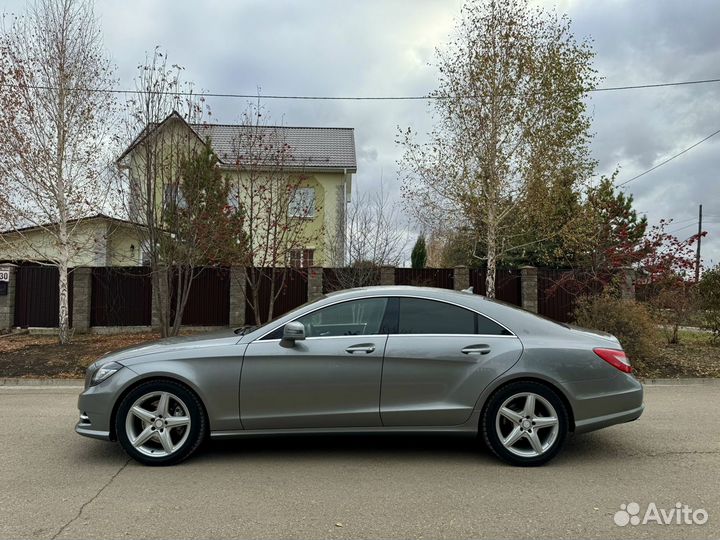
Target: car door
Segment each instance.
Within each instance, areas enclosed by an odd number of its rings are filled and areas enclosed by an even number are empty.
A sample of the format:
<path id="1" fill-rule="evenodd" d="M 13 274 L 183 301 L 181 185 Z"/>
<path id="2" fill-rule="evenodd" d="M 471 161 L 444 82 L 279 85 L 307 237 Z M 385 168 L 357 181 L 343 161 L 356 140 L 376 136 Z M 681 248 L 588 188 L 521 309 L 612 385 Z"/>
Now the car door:
<path id="1" fill-rule="evenodd" d="M 382 325 L 388 298 L 364 298 L 329 305 L 295 319 L 305 327 L 305 339 L 289 342 L 281 340 L 282 328 L 251 343 L 245 352 L 240 385 L 240 415 L 244 429 L 373 427 L 380 426 L 379 404 L 383 354 L 387 340 L 387 331 Z"/>
<path id="2" fill-rule="evenodd" d="M 404 297 L 390 300 L 398 305 L 389 307 L 398 313 L 397 332 L 389 336 L 386 347 L 381 390 L 381 418 L 384 426 L 423 426 L 458 425 L 468 420 L 481 392 L 489 383 L 516 363 L 523 351 L 520 340 L 499 324 L 482 315 L 455 304 L 427 299 Z"/>

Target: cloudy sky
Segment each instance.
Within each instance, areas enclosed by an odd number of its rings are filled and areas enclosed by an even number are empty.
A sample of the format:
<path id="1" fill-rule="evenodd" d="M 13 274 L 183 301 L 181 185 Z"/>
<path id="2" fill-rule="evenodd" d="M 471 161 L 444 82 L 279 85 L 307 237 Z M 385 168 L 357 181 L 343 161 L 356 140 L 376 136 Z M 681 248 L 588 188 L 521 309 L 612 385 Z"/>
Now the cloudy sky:
<path id="1" fill-rule="evenodd" d="M 187 76 L 203 89 L 219 93 L 255 93 L 259 87 L 263 94 L 353 96 L 424 95 L 435 87 L 437 74 L 432 65 L 434 47 L 445 43 L 463 2 L 455 0 L 166 0 L 96 0 L 96 8 L 103 25 L 106 45 L 117 67 L 121 87 L 131 88 L 136 66 L 157 44 L 165 48 L 171 61 L 186 66 Z M 595 65 L 603 79 L 601 87 L 720 78 L 720 53 L 717 30 L 720 24 L 720 3 L 715 0 L 545 0 L 545 5 L 570 15 L 576 36 L 592 38 L 597 56 Z M 619 182 L 630 179 L 720 128 L 720 83 L 593 94 L 589 104 L 595 135 L 593 151 L 603 174 L 620 167 Z M 399 151 L 394 142 L 398 126 L 428 129 L 428 110 L 425 102 L 301 101 L 265 101 L 274 121 L 288 125 L 344 126 L 355 127 L 359 169 L 356 180 L 361 190 L 375 189 L 382 175 L 386 186 L 397 196 L 399 185 L 395 166 Z M 663 167 L 627 185 L 626 190 L 634 194 L 637 208 L 653 222 L 668 217 L 676 222 L 668 229 L 684 239 L 695 231 L 698 203 L 703 203 L 708 238 L 702 246 L 705 262 L 720 262 L 720 134 Z M 236 122 L 246 104 L 242 100 L 214 99 L 210 102 L 216 122 Z M 23 11 L 24 0 L 4 0 L 6 11 Z"/>

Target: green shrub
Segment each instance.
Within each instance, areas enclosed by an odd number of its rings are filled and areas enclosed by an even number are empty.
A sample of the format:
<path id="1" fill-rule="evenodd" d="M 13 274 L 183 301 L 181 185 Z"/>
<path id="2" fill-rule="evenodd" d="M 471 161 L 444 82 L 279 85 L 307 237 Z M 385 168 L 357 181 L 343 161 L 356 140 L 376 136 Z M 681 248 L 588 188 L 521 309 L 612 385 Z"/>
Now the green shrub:
<path id="1" fill-rule="evenodd" d="M 591 329 L 595 329 L 610 333 L 617 337 L 638 373 L 642 374 L 644 366 L 649 365 L 656 358 L 659 335 L 658 329 L 649 309 L 645 305 L 632 300 L 625 300 L 606 295 L 581 298 L 578 302 L 574 314 L 576 325 Z"/>
<path id="2" fill-rule="evenodd" d="M 697 296 L 703 324 L 705 327 L 713 332 L 714 343 L 720 342 L 720 265 L 710 270 L 705 271 L 701 280 L 697 285 Z"/>

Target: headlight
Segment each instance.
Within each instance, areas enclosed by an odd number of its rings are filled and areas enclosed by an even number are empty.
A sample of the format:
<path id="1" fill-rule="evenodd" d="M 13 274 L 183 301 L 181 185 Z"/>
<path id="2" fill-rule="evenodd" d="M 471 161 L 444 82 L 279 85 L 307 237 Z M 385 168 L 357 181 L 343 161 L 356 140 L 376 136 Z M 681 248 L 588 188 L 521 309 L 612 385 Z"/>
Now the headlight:
<path id="1" fill-rule="evenodd" d="M 93 375 L 91 381 L 91 385 L 96 385 L 102 382 L 107 379 L 122 368 L 123 366 L 116 362 L 110 362 L 101 366 Z"/>

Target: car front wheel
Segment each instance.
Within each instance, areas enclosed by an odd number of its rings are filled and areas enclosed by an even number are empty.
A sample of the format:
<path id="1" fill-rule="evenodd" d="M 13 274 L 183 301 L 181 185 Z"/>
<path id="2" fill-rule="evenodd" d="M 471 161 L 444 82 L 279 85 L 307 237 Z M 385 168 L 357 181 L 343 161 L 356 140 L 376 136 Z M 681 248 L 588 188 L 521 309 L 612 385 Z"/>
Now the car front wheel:
<path id="1" fill-rule="evenodd" d="M 186 387 L 172 381 L 149 381 L 138 386 L 126 395 L 119 406 L 115 422 L 116 434 L 121 445 L 131 457 L 146 465 L 168 465 L 175 464 L 189 457 L 199 446 L 206 434 L 207 424 L 203 407 L 198 397 Z"/>
<path id="2" fill-rule="evenodd" d="M 537 466 L 548 462 L 559 452 L 565 441 L 569 428 L 568 415 L 564 403 L 554 391 L 542 384 L 529 381 L 520 381 L 503 387 L 491 396 L 482 419 L 482 433 L 488 447 L 500 458 L 508 463 L 518 466 Z"/>

